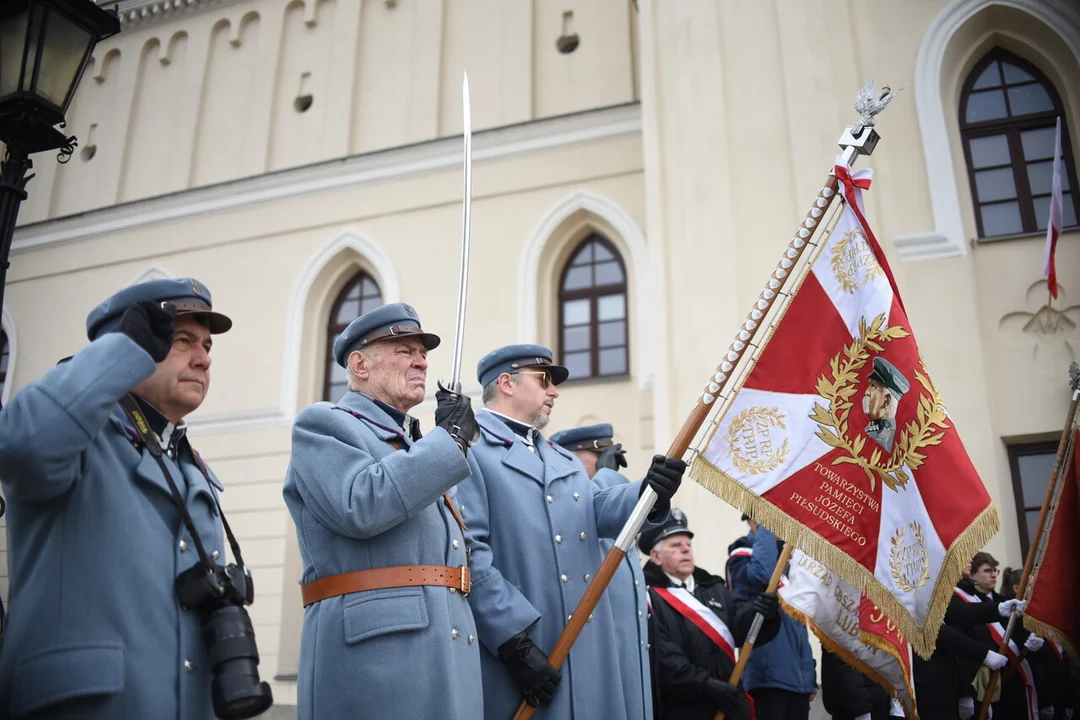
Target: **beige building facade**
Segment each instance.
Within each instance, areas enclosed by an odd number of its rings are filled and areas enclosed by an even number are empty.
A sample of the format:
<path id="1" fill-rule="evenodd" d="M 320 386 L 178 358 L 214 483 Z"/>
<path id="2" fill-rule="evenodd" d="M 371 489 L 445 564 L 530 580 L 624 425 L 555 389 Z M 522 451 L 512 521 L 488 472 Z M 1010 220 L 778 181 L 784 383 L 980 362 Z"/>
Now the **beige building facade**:
<path id="1" fill-rule="evenodd" d="M 236 326 L 214 344 L 213 391 L 191 422 L 193 442 L 227 485 L 222 502 L 258 581 L 254 617 L 265 677 L 273 677 L 278 703 L 293 704 L 301 618 L 299 550 L 280 492 L 290 452 L 290 424 L 300 409 L 341 389 L 326 360 L 334 329 L 367 303 L 408 301 L 446 342 L 431 355 L 430 396 L 417 413 L 430 428 L 435 378 L 449 374 L 461 224 L 461 78 L 470 75 L 474 137 L 473 256 L 463 382 L 479 406 L 475 361 L 495 346 L 516 342 L 548 343 L 585 377 L 562 385 L 550 428 L 611 421 L 636 473 L 669 445 L 778 259 L 832 163 L 855 93 L 868 79 L 906 88 L 881 116 L 868 218 L 885 247 L 927 363 L 1003 521 L 989 549 L 1007 565 L 1022 564 L 1031 506 L 1041 504 L 1048 445 L 1059 433 L 1068 400 L 1064 372 L 1080 348 L 1080 237 L 1074 205 L 1056 255 L 1062 296 L 1049 308 L 1043 272 L 1046 117 L 1061 115 L 1066 129 L 1067 190 L 1077 181 L 1070 149 L 1080 145 L 1080 6 L 1068 0 L 888 0 L 883 2 L 751 0 L 120 0 L 124 31 L 98 48 L 67 117 L 80 147 L 65 166 L 38 155 L 13 247 L 3 314 L 3 400 L 84 344 L 86 312 L 119 287 L 150 277 L 198 276 Z M 699 564 L 721 572 L 728 543 L 746 531 L 738 512 L 688 481 L 677 497 L 695 529 Z"/>

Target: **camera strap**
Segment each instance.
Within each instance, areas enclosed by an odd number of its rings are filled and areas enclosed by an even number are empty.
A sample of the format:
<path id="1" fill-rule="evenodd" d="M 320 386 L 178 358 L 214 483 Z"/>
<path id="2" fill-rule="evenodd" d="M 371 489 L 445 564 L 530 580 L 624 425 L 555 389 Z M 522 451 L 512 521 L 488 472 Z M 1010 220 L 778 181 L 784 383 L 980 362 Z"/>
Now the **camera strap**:
<path id="1" fill-rule="evenodd" d="M 120 399 L 119 404 L 133 424 L 144 445 L 158 464 L 169 487 L 172 498 L 181 515 L 182 521 L 193 541 L 200 559 L 208 569 L 215 567 L 215 563 L 207 553 L 184 501 L 163 457 L 163 451 L 157 438 L 134 397 L 129 393 Z M 216 505 L 237 564 L 247 570 L 242 560 L 238 544 L 221 510 L 219 501 L 214 495 L 214 501 Z M 208 471 L 189 443 L 188 446 L 201 472 L 210 486 Z"/>

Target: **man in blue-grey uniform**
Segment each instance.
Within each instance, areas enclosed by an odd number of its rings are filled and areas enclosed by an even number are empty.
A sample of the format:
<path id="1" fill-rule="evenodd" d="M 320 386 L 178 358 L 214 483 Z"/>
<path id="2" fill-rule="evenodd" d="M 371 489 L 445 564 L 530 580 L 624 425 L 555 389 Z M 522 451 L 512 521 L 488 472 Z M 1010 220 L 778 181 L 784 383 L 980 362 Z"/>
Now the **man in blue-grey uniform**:
<path id="1" fill-rule="evenodd" d="M 602 562 L 598 537 L 615 537 L 626 523 L 644 487 L 653 487 L 659 498 L 648 521 L 663 521 L 686 467 L 682 459 L 655 456 L 644 480 L 603 489 L 591 481 L 575 456 L 541 436 L 558 393 L 557 385 L 568 378 L 568 369 L 553 363 L 550 349 L 537 345 L 514 345 L 493 350 L 481 359 L 477 367 L 485 408 L 476 414 L 482 432 L 470 455 L 478 467 L 458 491 L 466 525 L 474 584 L 469 600 L 476 618 L 481 650 L 486 718 L 505 720 L 522 700 L 539 709 L 538 717 L 626 719 L 618 659 L 617 632 L 607 596 L 602 597 L 559 672 L 546 659 Z"/>
<path id="2" fill-rule="evenodd" d="M 204 613 L 182 606 L 174 586 L 179 576 L 200 561 L 195 543 L 216 562 L 224 553 L 218 493 L 223 487 L 187 444 L 184 418 L 199 407 L 209 390 L 212 335 L 229 331 L 232 320 L 212 310 L 211 294 L 193 279 L 161 279 L 126 287 L 94 309 L 86 320 L 90 344 L 25 388 L 0 412 L 0 471 L 8 504 L 7 528 L 11 594 L 0 659 L 0 716 L 18 718 L 139 718 L 204 720 L 214 715 L 211 691 L 212 670 L 203 637 Z M 191 517 L 197 539 L 186 530 L 180 503 Z M 127 413 L 119 402 L 132 402 L 135 410 Z M 164 471 L 168 472 L 179 496 L 175 496 Z"/>
<path id="3" fill-rule="evenodd" d="M 648 623 L 649 612 L 647 590 L 638 554 L 632 548 L 611 581 L 606 591 L 618 631 L 619 661 L 628 720 L 650 720 L 653 716 L 652 681 L 649 656 Z M 604 423 L 572 428 L 552 434 L 550 440 L 573 453 L 582 463 L 593 482 L 603 489 L 630 482 L 618 470 L 628 466 L 621 444 L 614 442 L 612 425 Z M 600 539 L 601 552 L 605 556 L 615 542 L 610 539 Z"/>
<path id="4" fill-rule="evenodd" d="M 472 720 L 483 716 L 478 635 L 466 596 L 471 589 L 463 525 L 454 500 L 455 486 L 470 475 L 469 446 L 478 431 L 468 397 L 441 388 L 436 394 L 435 429 L 424 437 L 408 412 L 426 398 L 427 352 L 439 346 L 439 336 L 423 331 L 416 311 L 405 303 L 394 303 L 372 310 L 352 322 L 334 342 L 334 358 L 347 372 L 349 390 L 337 404 L 321 402 L 302 411 L 294 424 L 292 453 L 283 493 L 297 531 L 303 566 L 301 591 L 305 608 L 298 679 L 298 712 L 300 720 L 337 720 L 341 718 L 440 718 Z"/>

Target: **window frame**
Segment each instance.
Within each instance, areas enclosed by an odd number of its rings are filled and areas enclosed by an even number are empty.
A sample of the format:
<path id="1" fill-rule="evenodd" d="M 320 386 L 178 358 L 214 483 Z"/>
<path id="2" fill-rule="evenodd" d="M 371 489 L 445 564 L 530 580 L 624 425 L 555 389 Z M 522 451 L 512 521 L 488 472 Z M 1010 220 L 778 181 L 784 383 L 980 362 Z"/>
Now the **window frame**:
<path id="1" fill-rule="evenodd" d="M 1027 523 L 1027 512 L 1041 509 L 1042 497 L 1038 506 L 1026 506 L 1024 501 L 1022 477 L 1020 472 L 1019 461 L 1021 457 L 1050 454 L 1056 455 L 1059 443 L 1057 439 L 1037 442 L 1012 444 L 1006 446 L 1008 457 L 1017 517 L 1019 538 L 1022 556 L 1026 557 L 1029 549 L 1029 533 Z"/>
<path id="2" fill-rule="evenodd" d="M 325 352 L 323 356 L 323 379 L 321 395 L 322 400 L 336 403 L 339 398 L 330 398 L 332 372 L 331 363 L 336 365 L 333 350 L 336 339 L 349 323 L 336 323 L 336 319 L 350 291 L 357 283 L 361 283 L 366 279 L 372 284 L 378 293 L 379 305 L 383 305 L 383 298 L 381 286 L 373 274 L 361 268 L 350 276 L 337 293 L 331 306 L 325 326 L 326 330 L 326 341 Z M 361 307 L 366 297 L 361 287 L 360 300 Z"/>
<path id="3" fill-rule="evenodd" d="M 0 358 L 6 358 L 6 361 L 0 369 L 0 396 L 2 396 L 7 383 L 9 369 L 11 364 L 11 349 L 9 339 L 5 330 L 0 326 Z"/>
<path id="4" fill-rule="evenodd" d="M 958 117 L 961 139 L 976 225 L 978 242 L 991 241 L 1046 232 L 1038 228 L 1039 219 L 1035 213 L 1035 199 L 1031 191 L 1021 140 L 1021 132 L 1055 126 L 1058 117 L 1062 117 L 1062 138 L 1063 172 L 1068 179 L 1069 195 L 1078 222 L 1065 228 L 1080 228 L 1080 190 L 1077 186 L 1075 166 L 1069 136 L 1066 109 L 1056 87 L 1033 63 L 997 46 L 988 52 L 973 66 L 961 89 Z M 1055 106 L 1049 111 L 968 123 L 966 119 L 969 99 L 974 91 L 974 84 L 988 67 L 998 61 L 1017 66 L 1045 88 Z M 970 145 L 972 140 L 1000 134 L 1007 136 L 1010 164 L 977 169 L 981 170 L 1011 168 L 1020 212 L 1021 228 L 1019 233 L 987 235 L 983 224 L 982 207 L 993 203 L 980 203 Z M 1001 76 L 1002 84 L 995 86 L 1003 91 L 1007 111 L 1011 112 L 1007 88 L 1022 83 L 1010 83 Z"/>
<path id="5" fill-rule="evenodd" d="M 569 378 L 568 382 L 579 381 L 583 382 L 606 381 L 614 379 L 624 379 L 631 376 L 630 339 L 630 300 L 628 290 L 629 284 L 626 264 L 619 249 L 602 233 L 593 229 L 573 247 L 562 267 L 558 280 L 557 295 L 558 312 L 557 331 L 558 363 L 565 365 L 565 319 L 564 306 L 567 301 L 588 299 L 590 307 L 589 334 L 589 362 L 590 370 L 589 375 Z M 622 273 L 622 282 L 603 285 L 591 285 L 585 288 L 566 290 L 564 286 L 573 261 L 590 242 L 595 242 L 607 249 L 618 264 Z M 598 301 L 600 297 L 621 294 L 623 298 L 624 314 L 622 319 L 624 323 L 625 341 L 623 345 L 600 347 L 599 336 Z M 624 354 L 624 371 L 620 373 L 599 374 L 599 360 L 601 350 L 611 350 L 621 348 Z M 590 262 L 590 268 L 598 264 L 595 259 Z"/>

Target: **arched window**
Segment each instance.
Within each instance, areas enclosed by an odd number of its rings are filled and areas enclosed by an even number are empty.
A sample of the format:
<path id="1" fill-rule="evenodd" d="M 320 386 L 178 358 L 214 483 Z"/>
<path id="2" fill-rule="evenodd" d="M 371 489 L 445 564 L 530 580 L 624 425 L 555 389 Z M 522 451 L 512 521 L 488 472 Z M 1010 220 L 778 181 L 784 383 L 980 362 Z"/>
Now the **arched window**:
<path id="1" fill-rule="evenodd" d="M 571 379 L 621 376 L 629 374 L 627 299 L 626 271 L 618 251 L 601 235 L 594 233 L 584 239 L 571 256 L 562 273 L 559 294 L 560 360 L 569 370 Z"/>
<path id="2" fill-rule="evenodd" d="M 382 305 L 382 298 L 380 288 L 373 278 L 364 271 L 359 271 L 344 287 L 335 300 L 330 313 L 327 332 L 326 364 L 323 399 L 334 402 L 338 401 L 347 390 L 347 379 L 345 370 L 336 363 L 333 354 L 333 345 L 338 336 L 350 323 L 361 315 Z"/>
<path id="3" fill-rule="evenodd" d="M 0 330 L 0 394 L 1 396 L 6 383 L 8 368 L 10 351 L 6 334 L 1 328 Z"/>
<path id="4" fill-rule="evenodd" d="M 960 125 L 976 214 L 979 238 L 1038 232 L 1047 228 L 1051 189 L 1056 119 L 1064 114 L 1063 105 L 1052 84 L 1030 63 L 1002 49 L 992 49 L 975 67 L 964 85 L 960 105 Z M 1065 227 L 1077 225 L 1077 193 L 1073 192 L 1075 170 L 1063 117 L 1063 223 Z"/>

